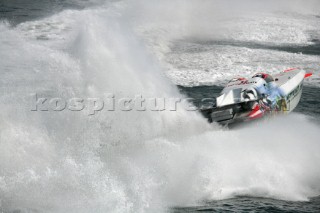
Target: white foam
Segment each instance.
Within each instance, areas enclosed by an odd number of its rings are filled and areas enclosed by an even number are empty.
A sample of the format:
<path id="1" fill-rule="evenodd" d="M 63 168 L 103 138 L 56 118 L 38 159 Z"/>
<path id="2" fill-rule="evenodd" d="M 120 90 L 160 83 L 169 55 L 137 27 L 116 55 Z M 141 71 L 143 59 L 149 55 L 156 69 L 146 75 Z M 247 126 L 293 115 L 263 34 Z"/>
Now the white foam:
<path id="1" fill-rule="evenodd" d="M 191 52 L 192 48 L 197 48 L 201 49 L 204 46 L 195 44 L 182 52 L 176 51 L 167 54 L 166 61 L 171 65 L 167 73 L 170 78 L 177 84 L 187 86 L 209 85 L 218 84 L 224 85 L 226 80 L 228 80 L 236 76 L 241 76 L 249 78 L 258 72 L 264 72 L 272 74 L 278 73 L 291 67 L 302 67 L 306 70 L 314 73 L 314 78 L 308 79 L 306 83 L 316 86 L 319 86 L 318 76 L 319 74 L 319 56 L 309 56 L 301 54 L 288 53 L 274 50 L 252 49 L 244 47 L 238 47 L 214 45 L 209 44 L 204 51 Z"/>
<path id="2" fill-rule="evenodd" d="M 214 125 L 210 125 L 196 113 L 182 110 L 175 112 L 112 112 L 102 111 L 96 116 L 87 116 L 87 112 L 30 112 L 30 93 L 37 93 L 51 97 L 99 97 L 107 91 L 122 96 L 131 96 L 138 93 L 148 97 L 175 97 L 181 95 L 164 75 L 161 67 L 145 48 L 143 43 L 131 30 L 131 25 L 124 16 L 119 16 L 125 7 L 119 6 L 112 8 L 89 9 L 82 11 L 65 11 L 47 19 L 29 22 L 13 27 L 1 24 L 0 42 L 3 44 L 0 50 L 1 88 L 0 153 L 0 209 L 4 211 L 20 210 L 24 211 L 57 212 L 157 212 L 164 211 L 171 206 L 193 204 L 206 199 L 222 199 L 239 195 L 261 196 L 291 200 L 305 200 L 320 193 L 318 186 L 320 181 L 319 160 L 318 125 L 310 122 L 306 117 L 299 115 L 281 118 L 235 131 L 229 131 Z M 37 39 L 38 35 L 44 35 L 48 40 Z M 44 27 L 48 22 L 51 27 Z"/>
<path id="3" fill-rule="evenodd" d="M 150 17 L 149 13 L 140 13 L 139 5 L 130 10 L 129 14 L 134 13 L 135 27 L 139 35 L 145 39 L 150 48 L 167 67 L 167 74 L 175 84 L 187 86 L 221 84 L 227 79 L 238 75 L 248 77 L 257 72 L 265 72 L 276 73 L 291 67 L 299 67 L 314 73 L 313 77 L 308 80 L 308 84 L 319 87 L 319 56 L 287 52 L 284 48 L 312 46 L 319 39 L 319 35 L 317 11 L 311 10 L 312 1 L 301 7 L 304 3 L 295 0 L 295 4 L 289 4 L 285 1 L 264 3 L 249 1 L 226 3 L 205 1 L 201 4 L 189 2 L 189 3 L 178 1 L 172 2 L 164 1 L 161 7 L 156 7 L 155 1 L 149 1 L 143 8 L 154 15 Z M 170 9 L 174 4 L 174 8 L 179 8 L 179 12 L 176 13 Z M 162 19 L 156 18 L 163 15 Z M 277 47 L 281 49 L 275 51 Z"/>

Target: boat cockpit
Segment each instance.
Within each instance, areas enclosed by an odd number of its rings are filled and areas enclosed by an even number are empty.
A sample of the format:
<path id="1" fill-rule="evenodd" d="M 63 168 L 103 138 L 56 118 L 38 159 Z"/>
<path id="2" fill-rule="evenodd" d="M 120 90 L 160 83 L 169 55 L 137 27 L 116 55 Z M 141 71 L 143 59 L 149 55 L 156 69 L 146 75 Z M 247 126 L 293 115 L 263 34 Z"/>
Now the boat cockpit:
<path id="1" fill-rule="evenodd" d="M 269 83 L 275 80 L 273 78 L 271 75 L 263 73 L 259 73 L 255 74 L 252 78 L 260 78 L 264 79 L 267 83 Z"/>

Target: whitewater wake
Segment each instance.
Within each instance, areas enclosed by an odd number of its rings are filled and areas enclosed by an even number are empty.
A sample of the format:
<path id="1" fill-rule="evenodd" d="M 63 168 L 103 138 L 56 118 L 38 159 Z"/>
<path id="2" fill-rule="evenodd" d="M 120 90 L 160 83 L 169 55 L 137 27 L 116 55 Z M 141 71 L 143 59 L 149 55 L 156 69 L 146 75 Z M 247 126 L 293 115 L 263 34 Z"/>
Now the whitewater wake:
<path id="1" fill-rule="evenodd" d="M 320 180 L 320 144 L 318 139 L 319 125 L 311 122 L 306 116 L 296 114 L 277 118 L 234 131 L 228 131 L 216 125 L 210 125 L 197 113 L 183 110 L 156 112 L 150 111 L 140 112 L 102 111 L 91 117 L 85 111 L 31 112 L 30 95 L 34 93 L 51 97 L 69 98 L 76 97 L 99 97 L 110 92 L 123 97 L 141 94 L 147 97 L 181 97 L 177 89 L 164 74 L 162 67 L 131 28 L 131 24 L 121 12 L 125 6 L 122 2 L 79 11 L 68 10 L 41 20 L 22 23 L 14 27 L 6 23 L 0 23 L 0 44 L 1 90 L 0 107 L 2 113 L 0 124 L 0 211 L 49 212 L 152 212 L 166 211 L 168 207 L 182 205 L 192 205 L 205 200 L 222 199 L 241 195 L 258 196 L 289 200 L 304 200 L 320 194 L 319 184 Z"/>

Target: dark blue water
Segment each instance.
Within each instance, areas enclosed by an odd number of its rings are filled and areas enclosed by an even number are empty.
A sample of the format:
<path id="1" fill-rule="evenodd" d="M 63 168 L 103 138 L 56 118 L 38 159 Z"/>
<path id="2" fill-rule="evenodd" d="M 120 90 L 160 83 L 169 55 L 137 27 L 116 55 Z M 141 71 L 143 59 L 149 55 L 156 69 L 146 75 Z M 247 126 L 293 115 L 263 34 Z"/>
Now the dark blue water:
<path id="1" fill-rule="evenodd" d="M 309 213 L 320 212 L 320 197 L 310 199 L 310 201 L 306 202 L 293 202 L 262 198 L 244 197 L 237 197 L 239 198 L 228 199 L 217 201 L 208 202 L 202 206 L 192 207 L 178 207 L 173 210 L 174 213 L 197 212 L 199 213 L 204 212 L 249 212 L 272 213 L 284 213 L 282 212 L 289 213 Z"/>
<path id="2" fill-rule="evenodd" d="M 0 0 L 0 20 L 4 20 L 8 21 L 13 25 L 26 21 L 33 20 L 48 16 L 56 13 L 65 9 L 82 9 L 88 6 L 94 5 L 89 1 L 79 1 L 57 0 Z"/>
<path id="3" fill-rule="evenodd" d="M 263 198 L 247 197 L 239 197 L 235 198 L 216 201 L 209 201 L 197 206 L 172 207 L 171 211 L 176 213 L 191 212 L 320 212 L 320 197 L 310 198 L 309 202 L 295 202 Z M 86 1 L 80 1 L 76 3 L 71 3 L 66 0 L 0 0 L 0 20 L 5 20 L 14 25 L 22 22 L 41 18 L 55 13 L 67 8 L 80 9 L 93 4 Z M 318 122 L 320 114 L 320 89 L 316 87 L 305 86 L 303 90 L 301 101 L 297 108 L 293 111 L 297 113 L 301 113 L 309 116 Z M 222 42 L 216 42 L 220 45 L 228 45 L 241 46 L 249 48 L 270 49 L 297 53 L 301 52 L 307 54 L 316 55 L 320 55 L 320 45 L 317 44 L 304 47 L 293 47 L 295 46 L 281 47 L 277 46 L 256 44 L 248 42 L 244 43 Z M 200 87 L 179 87 L 180 92 L 194 99 L 195 104 L 204 98 L 209 98 L 217 96 L 223 87 L 215 86 L 202 86 Z"/>

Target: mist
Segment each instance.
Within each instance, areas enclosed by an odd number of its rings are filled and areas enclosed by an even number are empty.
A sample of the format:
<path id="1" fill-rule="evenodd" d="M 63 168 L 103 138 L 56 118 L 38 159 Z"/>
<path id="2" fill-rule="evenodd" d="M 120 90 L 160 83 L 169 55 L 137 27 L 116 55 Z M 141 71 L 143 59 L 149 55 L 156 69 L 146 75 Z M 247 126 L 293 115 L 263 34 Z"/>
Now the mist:
<path id="1" fill-rule="evenodd" d="M 30 95 L 36 93 L 43 96 L 64 98 L 81 97 L 98 98 L 110 92 L 121 97 L 130 97 L 140 93 L 146 97 L 183 97 L 167 73 L 171 65 L 166 62 L 167 53 L 173 51 L 172 45 L 177 40 L 189 37 L 206 38 L 230 38 L 230 33 L 236 25 L 225 25 L 227 19 L 233 22 L 237 16 L 253 10 L 261 12 L 287 11 L 288 1 L 272 1 L 267 4 L 260 1 L 207 1 L 153 1 L 119 1 L 80 10 L 68 9 L 51 16 L 37 20 L 24 22 L 16 26 L 5 23 L 0 23 L 0 59 L 2 91 L 0 106 L 2 112 L 0 138 L 0 210 L 32 212 L 165 212 L 173 206 L 198 204 L 208 200 L 216 200 L 245 195 L 297 201 L 305 201 L 320 194 L 319 184 L 320 180 L 319 126 L 306 115 L 296 114 L 272 119 L 240 129 L 229 130 L 216 124 L 210 124 L 197 112 L 191 112 L 181 109 L 175 112 L 117 112 L 102 111 L 95 116 L 88 116 L 86 112 L 31 112 Z M 290 10 L 305 13 L 316 13 L 317 1 L 304 2 L 295 0 L 290 6 Z M 280 39 L 279 43 L 289 42 L 303 44 L 309 40 L 300 34 L 284 41 Z M 271 37 L 255 36 L 256 41 L 270 41 Z M 246 35 L 237 39 L 253 39 Z"/>

